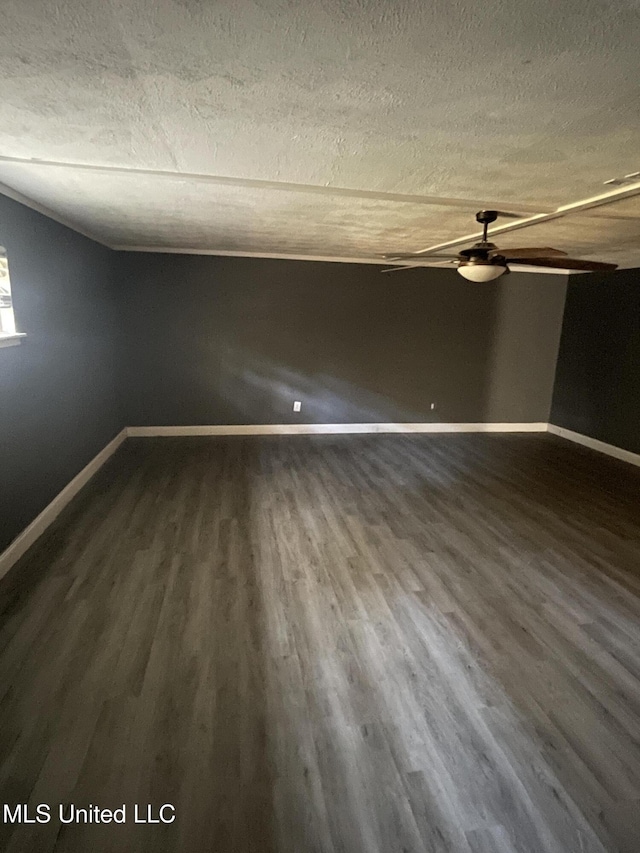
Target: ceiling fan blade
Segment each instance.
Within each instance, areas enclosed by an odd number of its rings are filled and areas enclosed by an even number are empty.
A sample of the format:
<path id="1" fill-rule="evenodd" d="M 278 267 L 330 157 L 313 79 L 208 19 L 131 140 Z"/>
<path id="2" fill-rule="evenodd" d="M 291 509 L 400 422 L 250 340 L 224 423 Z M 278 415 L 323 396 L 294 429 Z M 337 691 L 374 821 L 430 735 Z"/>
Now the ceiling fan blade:
<path id="1" fill-rule="evenodd" d="M 414 264 L 412 265 L 403 265 L 395 266 L 387 268 L 381 270 L 382 273 L 390 273 L 400 271 L 408 270 L 422 267 L 422 264 Z"/>
<path id="2" fill-rule="evenodd" d="M 617 264 L 577 259 L 560 256 L 557 257 L 540 257 L 515 260 L 514 264 L 524 264 L 534 266 L 562 269 L 571 269 L 588 271 L 609 270 L 617 269 Z"/>
<path id="3" fill-rule="evenodd" d="M 508 248 L 491 250 L 490 255 L 499 254 L 505 256 L 508 260 L 520 258 L 560 256 L 567 256 L 566 252 L 548 247 L 528 247 L 524 248 Z"/>
<path id="4" fill-rule="evenodd" d="M 394 255 L 386 254 L 382 256 L 383 259 L 389 261 L 412 260 L 446 259 L 450 260 L 454 260 L 458 259 L 458 255 L 454 254 L 430 254 L 408 253 L 406 254 L 396 254 Z"/>
<path id="5" fill-rule="evenodd" d="M 501 211 L 497 210 L 499 211 L 495 211 L 499 217 L 508 218 L 518 219 L 519 218 L 523 218 L 532 214 L 518 213 L 505 211 Z"/>
<path id="6" fill-rule="evenodd" d="M 446 261 L 440 261 L 428 266 L 423 263 L 408 264 L 404 264 L 387 268 L 380 270 L 384 273 L 417 268 L 424 269 L 448 268 L 452 262 L 458 261 L 457 257 Z"/>

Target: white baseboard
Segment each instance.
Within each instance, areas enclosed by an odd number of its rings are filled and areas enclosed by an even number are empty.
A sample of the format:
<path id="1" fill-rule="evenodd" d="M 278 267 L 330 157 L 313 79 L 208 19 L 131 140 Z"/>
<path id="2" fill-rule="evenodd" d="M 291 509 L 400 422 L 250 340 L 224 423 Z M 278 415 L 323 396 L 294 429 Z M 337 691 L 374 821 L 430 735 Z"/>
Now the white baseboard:
<path id="1" fill-rule="evenodd" d="M 640 455 L 582 434 L 549 423 L 548 428 L 548 432 L 570 441 L 574 442 L 594 450 L 634 465 L 640 466 Z"/>
<path id="2" fill-rule="evenodd" d="M 2 578 L 49 526 L 78 492 L 95 474 L 124 441 L 128 433 L 125 428 L 79 472 L 28 526 L 0 555 L 0 578 Z"/>
<path id="3" fill-rule="evenodd" d="M 527 423 L 376 423 L 322 424 L 275 424 L 233 425 L 169 426 L 140 426 L 127 428 L 127 437 L 188 436 L 279 435 L 302 434 L 351 434 L 390 433 L 432 433 L 519 432 L 547 432 L 547 422 Z"/>

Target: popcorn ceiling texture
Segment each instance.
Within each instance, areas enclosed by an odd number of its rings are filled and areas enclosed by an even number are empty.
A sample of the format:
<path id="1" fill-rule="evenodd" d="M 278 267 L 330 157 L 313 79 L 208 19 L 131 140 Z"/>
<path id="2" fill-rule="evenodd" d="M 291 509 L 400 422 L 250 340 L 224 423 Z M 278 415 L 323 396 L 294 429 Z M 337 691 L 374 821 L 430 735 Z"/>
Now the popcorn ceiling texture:
<path id="1" fill-rule="evenodd" d="M 203 2 L 196 0 L 74 0 L 5 0 L 0 31 L 0 151 L 4 156 L 238 178 L 238 185 L 222 187 L 199 179 L 119 173 L 113 175 L 49 166 L 0 163 L 0 181 L 72 220 L 111 245 L 139 245 L 369 257 L 380 252 L 418 249 L 472 231 L 477 202 L 539 212 L 603 191 L 602 181 L 639 170 L 640 6 L 636 1 L 534 0 L 528 2 L 452 0 L 321 0 L 311 3 L 286 0 Z M 614 206 L 546 226 L 554 246 L 627 265 L 640 265 L 639 205 L 627 202 L 624 214 Z M 323 195 L 246 184 L 246 180 L 308 184 L 326 188 Z M 459 200 L 460 206 L 403 202 L 385 199 L 386 192 Z M 332 186 L 375 191 L 381 198 L 364 200 L 332 195 Z M 528 229 L 510 239 L 530 244 L 535 232 Z"/>

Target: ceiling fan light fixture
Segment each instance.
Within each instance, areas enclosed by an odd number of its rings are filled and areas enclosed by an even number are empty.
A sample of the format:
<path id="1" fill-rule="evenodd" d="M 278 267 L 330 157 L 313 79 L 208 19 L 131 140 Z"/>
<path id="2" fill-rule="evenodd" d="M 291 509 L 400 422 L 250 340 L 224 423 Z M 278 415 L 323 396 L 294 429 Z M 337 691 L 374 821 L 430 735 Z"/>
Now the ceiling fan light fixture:
<path id="1" fill-rule="evenodd" d="M 508 271 L 506 265 L 492 263 L 488 263 L 464 263 L 459 265 L 457 270 L 459 274 L 468 280 L 479 283 L 488 282 L 496 279 Z"/>
<path id="2" fill-rule="evenodd" d="M 457 266 L 458 273 L 471 282 L 484 283 L 494 280 L 510 271 L 508 263 L 525 264 L 534 267 L 578 270 L 585 272 L 614 270 L 618 265 L 606 262 L 570 258 L 565 251 L 547 247 L 520 247 L 501 250 L 492 242 L 488 241 L 488 226 L 500 216 L 509 215 L 496 210 L 481 210 L 476 215 L 476 220 L 483 225 L 482 239 L 469 248 L 461 250 L 456 257 L 445 255 L 436 255 L 435 251 L 440 248 L 447 248 L 451 245 L 447 243 L 407 255 L 393 256 L 388 260 L 413 260 L 417 262 L 437 258 L 451 259 Z M 633 177 L 640 172 L 625 177 Z M 410 266 L 419 266 L 418 262 Z"/>

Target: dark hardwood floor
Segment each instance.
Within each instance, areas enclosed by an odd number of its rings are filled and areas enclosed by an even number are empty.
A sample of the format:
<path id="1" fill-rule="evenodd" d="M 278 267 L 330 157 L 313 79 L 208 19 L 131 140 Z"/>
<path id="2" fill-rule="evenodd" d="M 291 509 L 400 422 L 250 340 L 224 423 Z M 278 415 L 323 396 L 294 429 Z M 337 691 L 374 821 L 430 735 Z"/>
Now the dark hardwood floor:
<path id="1" fill-rule="evenodd" d="M 53 820 L 46 824 L 0 825 L 1 850 L 70 853 L 153 851 L 196 853 L 389 853 L 415 851 L 470 853 L 638 853 L 640 838 L 640 470 L 545 435 L 374 436 L 130 439 L 47 534 L 0 585 L 0 722 L 2 803 L 51 804 Z M 59 824 L 59 804 L 128 809 L 126 825 Z M 165 825 L 133 824 L 133 803 L 176 806 L 176 822 Z"/>

